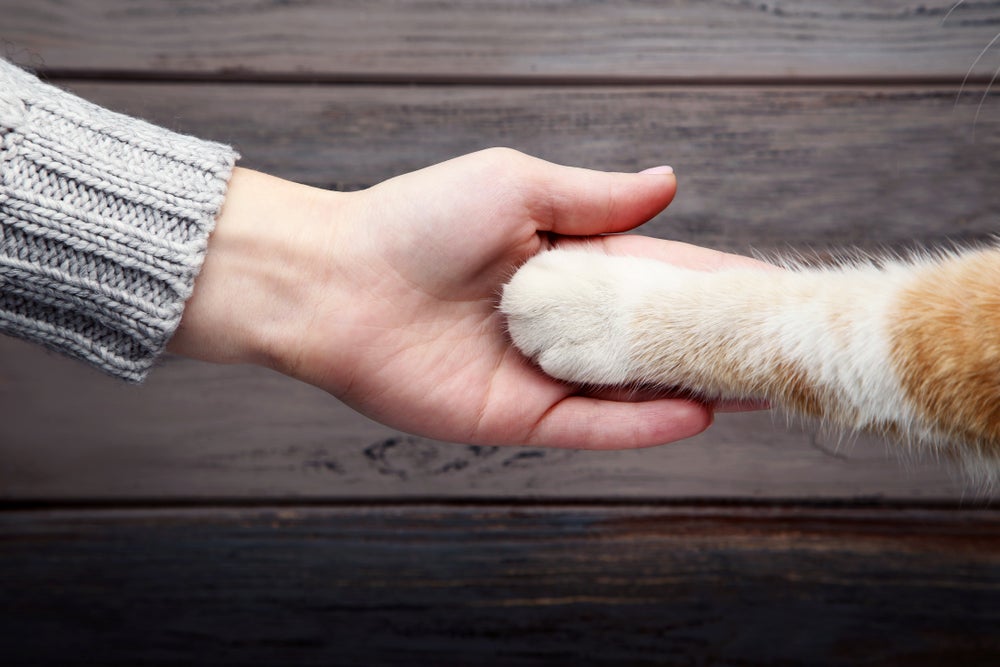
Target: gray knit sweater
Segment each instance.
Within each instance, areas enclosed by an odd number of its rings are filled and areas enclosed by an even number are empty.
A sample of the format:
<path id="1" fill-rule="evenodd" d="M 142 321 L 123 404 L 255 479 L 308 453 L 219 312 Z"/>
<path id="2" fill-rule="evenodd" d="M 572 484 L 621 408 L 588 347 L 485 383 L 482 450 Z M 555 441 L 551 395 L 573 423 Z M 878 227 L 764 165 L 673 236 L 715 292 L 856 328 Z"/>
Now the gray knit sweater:
<path id="1" fill-rule="evenodd" d="M 232 148 L 177 134 L 104 109 L 48 85 L 0 59 L 0 332 L 24 338 L 86 361 L 111 374 L 135 382 L 143 379 L 175 330 L 205 254 L 208 237 L 223 201 L 236 155 Z"/>

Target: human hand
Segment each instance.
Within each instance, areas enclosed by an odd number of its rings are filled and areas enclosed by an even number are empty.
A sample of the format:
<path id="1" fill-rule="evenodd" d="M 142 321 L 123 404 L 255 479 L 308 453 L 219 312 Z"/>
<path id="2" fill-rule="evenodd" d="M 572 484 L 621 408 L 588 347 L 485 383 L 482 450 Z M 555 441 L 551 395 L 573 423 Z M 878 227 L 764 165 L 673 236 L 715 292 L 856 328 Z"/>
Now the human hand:
<path id="1" fill-rule="evenodd" d="M 320 387 L 372 418 L 405 431 L 445 440 L 484 444 L 515 444 L 606 449 L 652 446 L 694 435 L 712 423 L 712 408 L 693 401 L 669 397 L 627 402 L 608 395 L 588 395 L 545 376 L 509 344 L 496 305 L 503 282 L 529 257 L 550 246 L 585 241 L 613 254 L 648 256 L 691 268 L 710 270 L 754 261 L 684 244 L 635 236 L 592 236 L 631 229 L 657 214 L 671 201 L 677 184 L 672 174 L 617 174 L 562 167 L 506 149 L 490 149 L 401 176 L 356 194 L 328 192 L 237 169 L 203 267 L 170 350 L 215 362 L 258 362 Z"/>

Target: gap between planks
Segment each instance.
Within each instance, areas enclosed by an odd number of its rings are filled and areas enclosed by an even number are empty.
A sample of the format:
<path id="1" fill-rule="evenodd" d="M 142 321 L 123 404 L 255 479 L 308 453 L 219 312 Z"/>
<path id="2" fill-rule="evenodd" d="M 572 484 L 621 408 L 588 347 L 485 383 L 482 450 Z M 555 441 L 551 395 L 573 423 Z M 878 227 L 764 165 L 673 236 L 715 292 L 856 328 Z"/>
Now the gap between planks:
<path id="1" fill-rule="evenodd" d="M 45 80 L 67 82 L 212 84 L 217 85 L 322 85 L 532 87 L 746 87 L 782 87 L 867 86 L 895 87 L 990 86 L 995 82 L 991 76 L 976 75 L 965 78 L 950 76 L 687 76 L 533 75 L 466 75 L 423 73 L 417 74 L 400 72 L 364 73 L 339 72 L 327 73 L 264 72 L 240 71 L 202 72 L 178 70 L 141 71 L 101 69 L 39 68 L 34 73 Z"/>
<path id="2" fill-rule="evenodd" d="M 239 510 L 262 511 L 295 509 L 324 511 L 378 510 L 395 511 L 423 510 L 462 511 L 502 510 L 547 512 L 630 511 L 667 513 L 673 515 L 727 515 L 731 514 L 799 516 L 825 515 L 829 513 L 851 515 L 894 513 L 914 513 L 939 515 L 964 514 L 1000 518 L 1000 508 L 987 497 L 972 496 L 962 499 L 917 500 L 873 498 L 754 498 L 744 497 L 722 498 L 618 498 L 596 497 L 561 498 L 501 497 L 387 497 L 366 498 L 314 498 L 233 497 L 181 498 L 110 498 L 0 499 L 0 513 L 63 512 L 118 510 L 125 512 L 138 511 L 188 511 Z"/>

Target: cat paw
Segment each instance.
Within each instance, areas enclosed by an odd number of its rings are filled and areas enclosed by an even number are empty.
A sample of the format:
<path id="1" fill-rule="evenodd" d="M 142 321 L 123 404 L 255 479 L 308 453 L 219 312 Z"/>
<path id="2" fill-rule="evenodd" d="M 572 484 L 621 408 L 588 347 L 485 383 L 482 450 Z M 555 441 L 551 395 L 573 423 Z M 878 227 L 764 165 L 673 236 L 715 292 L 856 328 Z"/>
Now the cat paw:
<path id="1" fill-rule="evenodd" d="M 634 271 L 623 258 L 579 250 L 554 250 L 539 254 L 523 265 L 504 288 L 500 308 L 506 317 L 510 337 L 518 349 L 541 366 L 542 370 L 552 377 L 570 382 L 603 385 L 623 384 L 630 380 L 630 305 L 633 301 Z"/>

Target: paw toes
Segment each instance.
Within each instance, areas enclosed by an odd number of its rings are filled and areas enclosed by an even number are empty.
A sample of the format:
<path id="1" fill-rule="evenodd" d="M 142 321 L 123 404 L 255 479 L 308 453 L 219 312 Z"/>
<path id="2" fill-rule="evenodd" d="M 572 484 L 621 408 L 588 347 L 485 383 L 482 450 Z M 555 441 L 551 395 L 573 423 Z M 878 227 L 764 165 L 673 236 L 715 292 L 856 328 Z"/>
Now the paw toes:
<path id="1" fill-rule="evenodd" d="M 504 289 L 501 309 L 507 317 L 509 332 L 514 343 L 524 354 L 535 359 L 547 374 L 566 381 L 602 384 L 623 383 L 627 378 L 625 358 L 627 317 L 621 312 L 619 296 L 622 284 L 609 257 L 595 253 L 556 250 L 538 255 L 523 266 Z"/>

